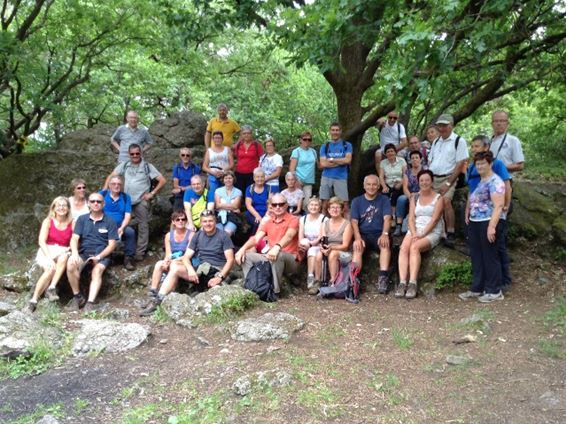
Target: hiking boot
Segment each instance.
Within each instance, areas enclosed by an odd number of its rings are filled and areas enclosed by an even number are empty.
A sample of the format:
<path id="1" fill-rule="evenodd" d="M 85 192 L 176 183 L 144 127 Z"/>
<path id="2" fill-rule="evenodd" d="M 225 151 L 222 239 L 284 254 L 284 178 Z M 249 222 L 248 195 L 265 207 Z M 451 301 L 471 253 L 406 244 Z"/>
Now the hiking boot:
<path id="1" fill-rule="evenodd" d="M 56 290 L 55 288 L 48 288 L 45 293 L 45 296 L 50 302 L 54 302 L 59 300 L 59 296 L 57 295 Z"/>
<path id="2" fill-rule="evenodd" d="M 158 294 L 158 290 L 156 289 L 150 288 L 148 294 L 150 298 L 156 298 Z"/>
<path id="3" fill-rule="evenodd" d="M 462 300 L 466 300 L 474 298 L 478 298 L 483 295 L 482 294 L 481 292 L 477 292 L 467 291 L 458 295 L 458 297 Z"/>
<path id="4" fill-rule="evenodd" d="M 401 298 L 405 296 L 405 293 L 407 288 L 407 284 L 404 282 L 400 282 L 398 285 L 394 295 L 397 298 Z"/>
<path id="5" fill-rule="evenodd" d="M 417 284 L 415 283 L 409 283 L 408 288 L 405 294 L 405 298 L 410 299 L 412 299 L 416 297 L 417 295 Z"/>
<path id="6" fill-rule="evenodd" d="M 402 224 L 400 224 L 398 223 L 393 234 L 394 237 L 398 237 L 402 235 L 402 231 L 401 230 Z"/>
<path id="7" fill-rule="evenodd" d="M 93 312 L 95 312 L 97 308 L 96 309 L 96 305 L 93 302 L 87 301 L 83 308 L 83 313 L 86 314 Z"/>
<path id="8" fill-rule="evenodd" d="M 389 281 L 388 276 L 384 275 L 380 275 L 378 279 L 377 286 L 377 292 L 380 294 L 385 294 L 387 293 Z"/>
<path id="9" fill-rule="evenodd" d="M 145 255 L 140 253 L 136 253 L 138 254 L 135 254 L 133 258 L 135 262 L 140 262 L 144 260 Z"/>
<path id="10" fill-rule="evenodd" d="M 134 264 L 133 262 L 133 258 L 130 256 L 125 256 L 124 261 L 124 268 L 129 271 L 133 271 L 136 269 Z"/>
<path id="11" fill-rule="evenodd" d="M 502 292 L 500 291 L 497 293 L 493 293 L 495 294 L 490 293 L 486 293 L 478 298 L 478 301 L 482 303 L 489 303 L 493 301 L 502 300 L 504 300 L 504 296 Z"/>
<path id="12" fill-rule="evenodd" d="M 446 237 L 444 241 L 444 245 L 447 247 L 452 248 L 454 248 L 456 239 L 455 234 L 456 233 L 451 232 L 450 233 L 446 233 Z"/>
<path id="13" fill-rule="evenodd" d="M 149 303 L 139 314 L 140 317 L 144 317 L 153 315 L 153 314 L 157 309 L 161 302 L 157 297 L 152 299 Z"/>
<path id="14" fill-rule="evenodd" d="M 71 311 L 79 311 L 81 307 L 85 305 L 86 301 L 83 296 L 81 294 L 74 296 L 73 297 L 69 302 L 67 305 L 67 309 Z"/>
<path id="15" fill-rule="evenodd" d="M 24 308 L 23 312 L 27 313 L 32 314 L 34 313 L 37 307 L 37 302 L 35 302 L 29 301 L 25 308 Z"/>

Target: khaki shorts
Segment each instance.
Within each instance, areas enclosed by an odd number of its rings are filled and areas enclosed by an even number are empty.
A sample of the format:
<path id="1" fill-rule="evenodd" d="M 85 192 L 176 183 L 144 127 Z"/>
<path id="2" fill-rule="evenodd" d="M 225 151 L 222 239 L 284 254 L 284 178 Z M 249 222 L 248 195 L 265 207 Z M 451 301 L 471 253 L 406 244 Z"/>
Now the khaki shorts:
<path id="1" fill-rule="evenodd" d="M 440 177 L 435 176 L 434 178 L 433 185 L 433 189 L 438 192 L 442 185 L 446 182 L 448 181 L 449 177 L 450 176 Z M 453 199 L 455 191 L 456 182 L 455 181 L 444 195 L 444 197 L 445 197 L 451 200 Z"/>

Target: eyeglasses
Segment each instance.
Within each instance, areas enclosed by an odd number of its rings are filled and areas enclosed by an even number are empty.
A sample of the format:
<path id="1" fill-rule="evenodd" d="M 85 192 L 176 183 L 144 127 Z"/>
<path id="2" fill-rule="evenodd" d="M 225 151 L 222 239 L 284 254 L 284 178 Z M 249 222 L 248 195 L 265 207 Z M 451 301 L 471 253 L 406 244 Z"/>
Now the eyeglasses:
<path id="1" fill-rule="evenodd" d="M 180 154 L 181 157 L 189 157 L 190 159 L 191 155 L 189 154 Z"/>
<path id="2" fill-rule="evenodd" d="M 286 206 L 287 203 L 286 202 L 282 202 L 280 203 L 271 203 L 272 207 L 282 207 Z"/>
<path id="3" fill-rule="evenodd" d="M 84 186 L 78 186 L 74 188 L 77 190 L 86 190 L 86 187 Z"/>
<path id="4" fill-rule="evenodd" d="M 108 184 L 112 185 L 122 185 L 122 183 L 120 182 L 112 182 Z"/>
<path id="5" fill-rule="evenodd" d="M 141 153 L 140 152 L 136 152 L 134 153 L 129 153 L 130 156 L 135 156 L 133 157 L 137 156 L 141 156 Z"/>
<path id="6" fill-rule="evenodd" d="M 215 212 L 212 210 L 204 210 L 200 215 L 201 217 L 214 216 L 215 216 Z"/>
<path id="7" fill-rule="evenodd" d="M 303 141 L 307 141 L 311 142 L 312 140 L 312 138 L 302 138 Z"/>
<path id="8" fill-rule="evenodd" d="M 398 117 L 394 116 L 388 116 L 388 119 L 391 120 L 398 120 Z"/>
<path id="9" fill-rule="evenodd" d="M 184 222 L 188 220 L 185 218 L 178 218 L 173 221 L 175 222 Z"/>
<path id="10" fill-rule="evenodd" d="M 94 199 L 90 200 L 92 199 L 89 199 L 89 203 L 93 203 L 102 204 L 103 202 L 102 200 Z"/>

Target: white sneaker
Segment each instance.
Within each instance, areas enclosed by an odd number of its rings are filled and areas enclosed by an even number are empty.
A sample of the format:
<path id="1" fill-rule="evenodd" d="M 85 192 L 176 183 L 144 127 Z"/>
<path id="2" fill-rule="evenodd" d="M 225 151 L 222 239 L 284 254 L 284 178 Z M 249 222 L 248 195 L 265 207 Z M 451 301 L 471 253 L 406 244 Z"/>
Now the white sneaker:
<path id="1" fill-rule="evenodd" d="M 477 292 L 467 291 L 458 295 L 458 297 L 462 300 L 467 300 L 473 298 L 478 298 L 483 295 L 482 294 L 481 292 Z"/>
<path id="2" fill-rule="evenodd" d="M 482 303 L 489 303 L 493 301 L 499 300 L 503 300 L 504 296 L 502 292 L 500 290 L 499 292 L 494 294 L 488 293 L 487 293 L 482 296 L 478 297 L 478 301 Z"/>

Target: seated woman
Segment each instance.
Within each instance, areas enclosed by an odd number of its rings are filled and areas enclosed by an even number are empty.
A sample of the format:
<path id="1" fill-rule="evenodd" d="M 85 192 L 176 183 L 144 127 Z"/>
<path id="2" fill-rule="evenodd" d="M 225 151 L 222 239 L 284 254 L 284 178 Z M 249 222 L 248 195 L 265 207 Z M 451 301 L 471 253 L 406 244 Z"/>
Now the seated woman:
<path id="1" fill-rule="evenodd" d="M 432 190 L 433 174 L 428 170 L 421 170 L 418 176 L 420 191 L 411 198 L 409 216 L 409 229 L 400 247 L 398 262 L 400 282 L 395 293 L 396 298 L 405 297 L 409 299 L 417 296 L 417 279 L 421 263 L 421 253 L 432 249 L 438 244 L 443 233 L 443 203 L 440 195 Z M 407 276 L 409 281 L 407 286 Z"/>
<path id="2" fill-rule="evenodd" d="M 56 287 L 58 282 L 65 271 L 70 251 L 70 242 L 73 231 L 73 219 L 71 213 L 71 206 L 69 201 L 66 197 L 59 196 L 51 203 L 49 215 L 43 221 L 40 232 L 38 242 L 40 248 L 36 256 L 36 262 L 42 267 L 44 271 L 37 282 L 32 296 L 26 309 L 30 312 L 34 312 L 36 308 L 39 297 L 45 292 L 46 297 L 51 301 L 57 301 L 59 298 L 56 292 Z"/>
<path id="3" fill-rule="evenodd" d="M 240 214 L 240 209 L 242 197 L 242 193 L 238 188 L 234 186 L 235 182 L 235 175 L 233 171 L 227 170 L 224 175 L 223 182 L 224 186 L 217 189 L 214 196 L 215 198 L 215 209 L 218 214 L 218 220 L 217 227 L 221 230 L 225 231 L 230 237 L 234 234 L 237 228 L 241 223 Z"/>
<path id="4" fill-rule="evenodd" d="M 275 149 L 275 141 L 272 139 L 267 139 L 264 144 L 265 152 L 259 159 L 259 166 L 264 170 L 266 177 L 266 184 L 270 186 L 271 193 L 277 193 L 280 191 L 279 186 L 279 179 L 283 164 L 283 159 L 280 154 L 277 153 Z"/>
<path id="5" fill-rule="evenodd" d="M 281 192 L 287 201 L 288 205 L 288 209 L 291 214 L 299 216 L 302 214 L 302 206 L 304 194 L 302 190 L 298 186 L 298 182 L 294 172 L 288 171 L 285 177 L 287 188 Z"/>
<path id="6" fill-rule="evenodd" d="M 300 257 L 307 256 L 307 285 L 308 293 L 312 295 L 316 295 L 320 286 L 320 269 L 315 267 L 316 254 L 320 251 L 321 230 L 322 224 L 327 218 L 321 212 L 321 200 L 313 196 L 307 203 L 308 214 L 302 217 L 299 221 L 299 231 L 298 236 L 299 242 L 299 253 Z"/>
<path id="7" fill-rule="evenodd" d="M 329 201 L 327 210 L 330 218 L 323 223 L 321 229 L 321 236 L 327 238 L 326 243 L 321 243 L 320 250 L 316 256 L 316 267 L 321 273 L 323 255 L 328 257 L 329 282 L 333 282 L 337 277 L 339 269 L 339 257 L 340 253 L 349 251 L 352 242 L 353 232 L 351 224 L 348 220 L 344 218 L 344 201 L 336 197 L 331 197 Z"/>
<path id="8" fill-rule="evenodd" d="M 265 185 L 265 172 L 259 167 L 254 169 L 253 174 L 254 183 L 246 188 L 245 195 L 245 204 L 246 208 L 245 217 L 251 227 L 250 234 L 254 235 L 262 219 L 265 215 L 268 209 L 267 202 L 271 194 L 269 187 Z"/>
<path id="9" fill-rule="evenodd" d="M 397 214 L 397 225 L 393 235 L 396 236 L 402 235 L 402 227 L 405 227 L 404 232 L 407 224 L 403 222 L 407 215 L 407 206 L 411 197 L 419 191 L 418 175 L 422 169 L 426 169 L 422 165 L 422 153 L 419 151 L 412 151 L 410 154 L 411 167 L 408 167 L 403 176 L 403 194 L 398 197 L 396 210 Z"/>
<path id="10" fill-rule="evenodd" d="M 70 212 L 74 221 L 81 215 L 89 213 L 87 198 L 87 192 L 85 180 L 80 178 L 76 178 L 71 181 L 70 185 L 73 195 L 68 198 L 68 200 L 70 203 Z"/>
<path id="11" fill-rule="evenodd" d="M 214 194 L 217 188 L 221 186 L 221 181 L 224 176 L 226 171 L 234 169 L 234 162 L 233 153 L 229 147 L 223 145 L 223 133 L 220 131 L 215 131 L 212 135 L 212 143 L 211 147 L 207 149 L 203 159 L 203 163 L 202 170 L 208 174 L 208 188 L 210 203 L 214 202 Z"/>
<path id="12" fill-rule="evenodd" d="M 191 232 L 186 227 L 187 221 L 187 217 L 185 212 L 181 210 L 177 210 L 172 213 L 171 218 L 171 230 L 164 236 L 165 256 L 164 260 L 160 260 L 156 263 L 152 274 L 151 285 L 149 292 L 150 297 L 155 297 L 158 291 L 159 285 L 163 278 L 169 271 L 172 262 L 179 262 L 187 249 L 190 239 Z"/>
<path id="13" fill-rule="evenodd" d="M 385 146 L 384 151 L 386 158 L 382 160 L 380 164 L 379 175 L 382 191 L 383 194 L 390 198 L 392 210 L 392 214 L 395 215 L 397 202 L 398 197 L 403 193 L 402 180 L 407 168 L 405 160 L 397 156 L 397 151 L 395 145 L 390 143 Z"/>

